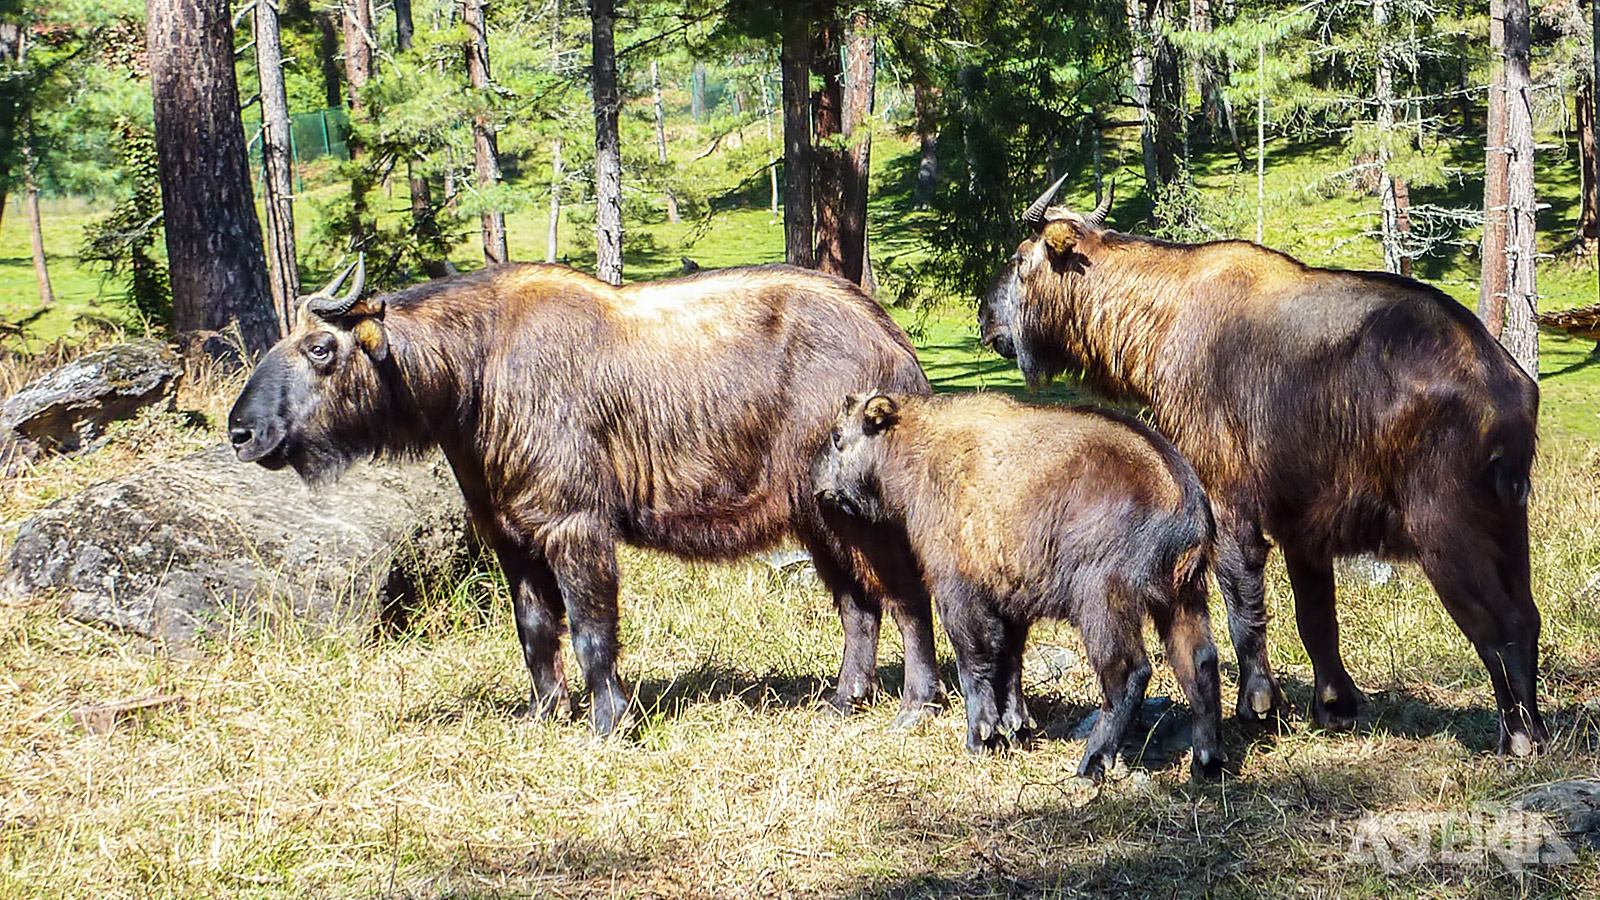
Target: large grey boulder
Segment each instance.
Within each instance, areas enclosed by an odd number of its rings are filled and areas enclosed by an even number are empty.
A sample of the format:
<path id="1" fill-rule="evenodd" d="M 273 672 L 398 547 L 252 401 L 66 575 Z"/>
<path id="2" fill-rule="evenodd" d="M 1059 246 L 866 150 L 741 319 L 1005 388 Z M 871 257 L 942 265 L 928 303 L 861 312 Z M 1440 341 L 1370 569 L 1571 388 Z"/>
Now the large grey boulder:
<path id="1" fill-rule="evenodd" d="M 291 619 L 317 628 L 376 625 L 385 611 L 403 610 L 428 580 L 442 577 L 467 557 L 467 539 L 461 496 L 446 466 L 436 461 L 398 466 L 359 464 L 332 486 L 315 492 L 290 471 L 275 472 L 239 462 L 225 445 L 89 488 L 79 495 L 55 503 L 21 526 L 7 567 L 6 582 L 11 589 L 36 598 L 58 599 L 72 617 L 113 625 L 159 641 L 187 643 L 199 635 Z"/>
<path id="2" fill-rule="evenodd" d="M 1524 795 L 1514 804 L 1521 809 L 1545 813 L 1554 818 L 1568 839 L 1600 850 L 1600 780 L 1574 780 L 1541 785 Z"/>
<path id="3" fill-rule="evenodd" d="M 91 352 L 34 380 L 0 403 L 0 457 L 19 455 L 33 459 L 44 453 L 70 453 L 88 446 L 103 436 L 109 423 L 132 417 L 145 408 L 162 404 L 171 409 L 184 371 L 181 359 L 164 344 L 151 340 L 137 340 Z"/>

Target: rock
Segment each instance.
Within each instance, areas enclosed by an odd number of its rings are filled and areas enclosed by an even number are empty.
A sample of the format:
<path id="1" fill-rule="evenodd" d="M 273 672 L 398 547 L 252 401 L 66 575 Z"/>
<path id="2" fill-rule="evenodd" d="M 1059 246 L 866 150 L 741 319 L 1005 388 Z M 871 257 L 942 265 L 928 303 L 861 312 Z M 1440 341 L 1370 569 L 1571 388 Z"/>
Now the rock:
<path id="1" fill-rule="evenodd" d="M 43 453 L 71 453 L 87 447 L 102 436 L 109 423 L 134 416 L 144 408 L 163 404 L 172 409 L 183 372 L 181 359 L 165 345 L 153 340 L 137 340 L 89 353 L 34 380 L 0 403 L 0 444 L 11 444 L 9 456 L 36 458 Z"/>
<path id="2" fill-rule="evenodd" d="M 1119 750 L 1130 762 L 1149 767 L 1160 767 L 1179 760 L 1192 746 L 1192 725 L 1188 708 L 1178 706 L 1167 697 L 1153 697 L 1143 700 L 1134 721 L 1130 723 Z M 1096 709 L 1078 723 L 1069 734 L 1072 740 L 1087 740 L 1098 720 L 1101 710 Z"/>
<path id="3" fill-rule="evenodd" d="M 119 727 L 130 723 L 149 713 L 165 710 L 181 709 L 184 701 L 179 694 L 154 694 L 143 697 L 78 708 L 72 712 L 72 719 L 89 734 L 107 734 Z"/>
<path id="4" fill-rule="evenodd" d="M 468 558 L 466 527 L 459 491 L 442 461 L 399 466 L 360 464 L 329 488 L 314 493 L 289 470 L 274 472 L 238 461 L 229 447 L 222 446 L 94 487 L 54 504 L 21 526 L 6 570 L 8 587 L 29 597 L 60 599 L 68 615 L 121 628 L 163 642 L 188 642 L 201 635 L 293 618 L 317 629 L 352 624 L 372 627 L 387 613 L 402 615 L 421 585 L 448 572 Z"/>
<path id="5" fill-rule="evenodd" d="M 1545 813 L 1555 819 L 1568 838 L 1585 843 L 1592 848 L 1600 849 L 1600 781 L 1588 780 L 1574 780 L 1540 786 L 1517 800 L 1515 804 L 1520 809 Z"/>
<path id="6" fill-rule="evenodd" d="M 1069 648 L 1046 644 L 1039 644 L 1027 650 L 1024 655 L 1023 666 L 1023 678 L 1028 684 L 1037 686 L 1060 681 L 1082 665 L 1082 660 L 1079 654 Z"/>

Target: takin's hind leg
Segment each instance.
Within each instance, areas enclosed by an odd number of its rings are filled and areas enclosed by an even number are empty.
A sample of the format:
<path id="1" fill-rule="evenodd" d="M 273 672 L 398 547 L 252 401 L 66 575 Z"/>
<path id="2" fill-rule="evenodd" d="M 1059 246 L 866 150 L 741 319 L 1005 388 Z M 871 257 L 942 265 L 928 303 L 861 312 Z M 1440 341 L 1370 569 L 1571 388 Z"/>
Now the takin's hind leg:
<path id="1" fill-rule="evenodd" d="M 1353 728 L 1364 697 L 1351 678 L 1342 660 L 1335 603 L 1335 581 L 1331 558 L 1302 548 L 1285 546 L 1285 561 L 1294 596 L 1298 631 L 1313 665 L 1314 676 L 1313 719 L 1319 727 L 1332 730 L 1347 730 Z"/>
<path id="2" fill-rule="evenodd" d="M 582 669 L 591 697 L 590 721 L 595 734 L 605 737 L 620 729 L 626 731 L 630 723 L 629 702 L 615 667 L 618 654 L 618 572 L 614 541 L 594 516 L 573 516 L 550 529 L 545 550 L 567 608 L 571 645 Z"/>
<path id="3" fill-rule="evenodd" d="M 1098 779 L 1114 761 L 1127 730 L 1134 719 L 1144 698 L 1151 671 L 1142 636 L 1142 608 L 1137 617 L 1119 615 L 1109 608 L 1097 619 L 1086 617 L 1083 636 L 1090 663 L 1097 673 L 1103 693 L 1102 709 L 1088 739 L 1085 753 L 1078 770 L 1078 775 Z"/>
<path id="4" fill-rule="evenodd" d="M 968 728 L 966 745 L 969 752 L 979 754 L 1001 745 L 1004 741 L 999 695 L 1002 666 L 1001 659 L 1005 652 L 1005 626 L 984 601 L 959 582 L 948 581 L 940 584 L 936 591 L 940 617 L 955 651 Z"/>
<path id="5" fill-rule="evenodd" d="M 1023 659 L 1027 637 L 1030 629 L 1029 623 L 1003 617 L 1003 645 L 998 658 L 999 669 L 996 680 L 999 695 L 997 700 L 1000 711 L 1000 732 L 1014 743 L 1037 726 L 1028 710 L 1022 688 Z"/>
<path id="6" fill-rule="evenodd" d="M 1230 635 L 1235 649 L 1239 668 L 1239 690 L 1237 714 L 1241 721 L 1263 723 L 1273 721 L 1287 705 L 1268 660 L 1266 648 L 1266 629 L 1269 619 L 1265 605 L 1264 570 L 1269 548 L 1256 515 L 1215 503 L 1217 534 L 1216 575 L 1226 602 Z"/>
<path id="7" fill-rule="evenodd" d="M 1196 584 L 1184 589 L 1173 605 L 1152 604 L 1151 610 L 1157 629 L 1165 644 L 1169 663 L 1191 709 L 1192 752 L 1191 781 L 1214 780 L 1221 776 L 1226 758 L 1220 739 L 1221 719 L 1220 682 L 1217 650 L 1212 637 L 1207 609 L 1203 571 Z"/>
<path id="8" fill-rule="evenodd" d="M 1464 534 L 1459 515 L 1436 529 L 1419 528 L 1413 538 L 1418 542 L 1420 562 L 1450 615 L 1469 639 L 1488 670 L 1500 715 L 1499 751 L 1503 754 L 1529 756 L 1541 750 L 1548 738 L 1537 700 L 1538 644 L 1542 619 L 1533 601 L 1527 578 L 1526 513 L 1519 509 L 1503 511 L 1507 523 L 1501 534 Z"/>

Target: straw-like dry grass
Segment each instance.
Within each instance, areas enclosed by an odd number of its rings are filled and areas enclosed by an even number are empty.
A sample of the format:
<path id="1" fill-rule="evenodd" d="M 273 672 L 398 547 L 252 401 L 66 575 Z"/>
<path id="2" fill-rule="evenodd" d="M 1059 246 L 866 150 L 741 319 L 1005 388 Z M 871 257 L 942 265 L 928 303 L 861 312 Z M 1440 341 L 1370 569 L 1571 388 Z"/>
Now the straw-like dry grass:
<path id="1" fill-rule="evenodd" d="M 1224 728 L 1238 770 L 1219 786 L 1190 788 L 1186 766 L 1120 770 L 1099 787 L 1070 778 L 1083 743 L 1048 737 L 1019 752 L 974 759 L 963 753 L 960 703 L 919 734 L 890 732 L 891 700 L 845 722 L 816 711 L 836 668 L 841 639 L 830 601 L 811 576 L 750 564 L 703 568 L 640 552 L 625 553 L 623 675 L 636 690 L 642 722 L 633 740 L 595 741 L 581 722 L 533 724 L 519 718 L 527 687 L 503 585 L 491 574 L 437 586 L 404 635 L 242 630 L 192 651 L 152 652 L 131 637 L 63 619 L 51 606 L 0 600 L 0 897 L 900 897 L 904 896 L 1573 897 L 1600 895 L 1595 856 L 1512 874 L 1493 859 L 1465 867 L 1433 862 L 1398 874 L 1345 857 L 1364 812 L 1467 812 L 1549 780 L 1600 775 L 1600 453 L 1575 439 L 1546 441 L 1534 504 L 1537 590 L 1545 615 L 1543 700 L 1556 738 L 1550 753 L 1529 763 L 1489 755 L 1495 732 L 1492 697 L 1482 666 L 1414 568 L 1384 585 L 1344 584 L 1342 608 L 1348 663 L 1372 701 L 1355 734 L 1310 734 L 1302 720 L 1273 737 Z M 209 372 L 189 381 L 175 414 L 147 415 L 91 455 L 44 463 L 0 487 L 0 549 L 26 515 L 90 482 L 216 442 L 235 382 Z M 1286 581 L 1278 567 L 1271 579 L 1273 657 L 1293 700 L 1305 708 L 1311 669 L 1295 636 Z M 69 714 L 83 703 L 176 692 L 185 703 L 104 736 L 83 733 Z M 1036 714 L 1058 734 L 1098 702 L 1093 680 L 1082 666 L 1032 687 Z M 885 638 L 883 676 L 892 693 L 899 680 L 899 642 Z M 1070 628 L 1041 627 L 1035 643 L 1078 646 Z M 1160 663 L 1151 694 L 1177 695 Z"/>

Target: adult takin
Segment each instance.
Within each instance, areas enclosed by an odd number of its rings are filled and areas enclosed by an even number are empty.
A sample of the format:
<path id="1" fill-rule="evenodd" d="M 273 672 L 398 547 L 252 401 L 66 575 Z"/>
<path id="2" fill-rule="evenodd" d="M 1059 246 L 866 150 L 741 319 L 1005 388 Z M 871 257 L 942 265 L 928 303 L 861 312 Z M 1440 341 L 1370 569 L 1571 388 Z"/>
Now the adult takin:
<path id="1" fill-rule="evenodd" d="M 517 630 L 531 679 L 530 714 L 543 717 L 571 707 L 558 647 L 564 618 L 590 694 L 593 730 L 607 735 L 628 719 L 628 700 L 617 674 L 619 541 L 701 560 L 730 559 L 766 548 L 790 534 L 810 550 L 818 573 L 836 597 L 846 648 L 833 705 L 844 712 L 874 695 L 879 621 L 886 602 L 900 627 L 907 655 L 900 724 L 910 724 L 943 699 L 934 660 L 930 604 L 901 547 L 876 546 L 871 560 L 829 527 L 810 490 L 808 466 L 827 439 L 842 394 L 863 384 L 920 394 L 929 389 L 907 337 L 872 300 L 842 279 L 784 266 L 729 269 L 617 288 L 565 266 L 501 265 L 380 296 L 366 295 L 360 266 L 348 293 L 334 297 L 350 270 L 301 305 L 292 332 L 263 357 L 229 414 L 230 437 L 240 459 L 273 468 L 291 466 L 309 483 L 334 478 L 358 457 L 411 457 L 437 445 L 454 470 L 476 528 L 497 556 L 512 590 Z"/>
<path id="2" fill-rule="evenodd" d="M 1521 755 L 1535 752 L 1547 739 L 1536 696 L 1540 618 L 1530 588 L 1527 508 L 1538 404 L 1538 388 L 1469 311 L 1439 290 L 1402 276 L 1312 268 L 1282 253 L 1237 240 L 1186 246 L 1122 234 L 1103 226 L 1105 206 L 1085 216 L 1050 205 L 1059 181 L 1023 214 L 1036 236 L 1022 243 L 980 306 L 982 341 L 1016 361 L 1031 384 L 1075 367 L 1095 386 L 1148 404 L 1155 424 L 1192 462 L 1211 497 L 1218 530 L 1217 572 L 1240 665 L 1239 715 L 1247 720 L 1272 716 L 1285 702 L 1266 656 L 1263 570 L 1272 537 L 1283 552 L 1294 596 L 1298 630 L 1314 667 L 1313 717 L 1321 727 L 1351 728 L 1363 698 L 1340 659 L 1332 559 L 1362 552 L 1418 561 L 1444 604 L 1488 669 L 1500 714 L 1500 750 Z"/>
<path id="3" fill-rule="evenodd" d="M 1044 617 L 1067 619 L 1079 629 L 1103 690 L 1102 712 L 1092 731 L 1078 773 L 1096 777 L 1113 758 L 1144 696 L 1151 671 L 1142 635 L 1146 615 L 1153 619 L 1193 715 L 1193 777 L 1210 778 L 1221 773 L 1219 675 L 1206 604 L 1206 569 L 1215 533 L 1206 496 L 1193 469 L 1167 440 L 1139 420 L 1106 410 L 1028 406 L 990 393 L 928 398 L 876 393 L 849 396 L 812 478 L 819 501 L 851 517 L 904 536 L 913 551 L 956 653 L 968 724 L 967 749 L 977 753 L 1032 726 L 1021 689 L 1022 654 L 1031 623 Z"/>

